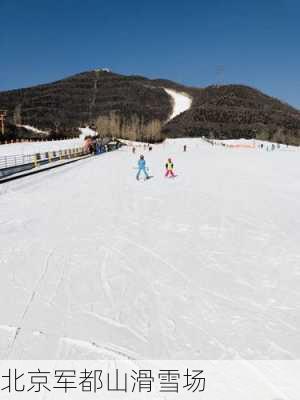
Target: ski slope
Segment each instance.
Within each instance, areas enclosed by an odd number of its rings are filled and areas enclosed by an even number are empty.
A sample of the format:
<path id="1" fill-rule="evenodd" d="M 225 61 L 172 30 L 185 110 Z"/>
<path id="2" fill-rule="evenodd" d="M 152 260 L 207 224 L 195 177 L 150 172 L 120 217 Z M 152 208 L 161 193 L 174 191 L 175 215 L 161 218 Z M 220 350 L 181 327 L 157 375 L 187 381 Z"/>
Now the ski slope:
<path id="1" fill-rule="evenodd" d="M 180 93 L 174 90 L 163 88 L 172 99 L 173 103 L 173 110 L 171 115 L 168 120 L 170 120 L 174 118 L 180 114 L 186 111 L 191 107 L 192 101 L 191 97 L 184 93 Z"/>
<path id="2" fill-rule="evenodd" d="M 136 167 L 139 150 L 135 156 L 126 148 L 21 180 L 0 185 L 0 272 L 0 358 L 5 359 L 104 359 L 109 358 L 144 359 L 296 359 L 300 357 L 299 335 L 300 221 L 300 152 L 264 152 L 248 149 L 227 149 L 220 146 L 211 146 L 198 139 L 167 141 L 144 155 L 153 178 L 149 181 L 135 181 Z M 165 160 L 173 157 L 177 179 L 163 178 Z M 187 144 L 187 153 L 182 152 L 183 144 Z"/>
<path id="3" fill-rule="evenodd" d="M 83 128 L 79 128 L 81 133 L 79 138 L 60 140 L 39 141 L 29 142 L 24 142 L 4 144 L 0 144 L 0 157 L 18 155 L 29 155 L 39 153 L 77 148 L 83 146 L 84 142 L 84 138 L 89 135 L 95 136 L 96 132 L 88 127 Z M 36 132 L 46 133 L 35 128 L 28 126 L 23 126 Z"/>
<path id="4" fill-rule="evenodd" d="M 18 127 L 22 127 L 26 129 L 27 130 L 37 133 L 45 134 L 46 137 L 49 133 L 49 131 L 47 131 L 41 130 L 35 127 L 28 125 L 17 124 L 16 126 Z"/>
<path id="5" fill-rule="evenodd" d="M 85 137 L 88 136 L 97 136 L 97 132 L 96 131 L 92 129 L 87 126 L 84 128 L 78 128 L 81 134 L 80 133 L 80 137 L 81 141 L 84 141 Z"/>
<path id="6" fill-rule="evenodd" d="M 84 142 L 83 138 L 78 138 L 74 139 L 59 140 L 47 141 L 25 142 L 5 144 L 0 145 L 0 157 L 6 156 L 17 155 L 23 154 L 24 155 L 54 151 L 69 149 L 75 148 L 82 147 Z"/>

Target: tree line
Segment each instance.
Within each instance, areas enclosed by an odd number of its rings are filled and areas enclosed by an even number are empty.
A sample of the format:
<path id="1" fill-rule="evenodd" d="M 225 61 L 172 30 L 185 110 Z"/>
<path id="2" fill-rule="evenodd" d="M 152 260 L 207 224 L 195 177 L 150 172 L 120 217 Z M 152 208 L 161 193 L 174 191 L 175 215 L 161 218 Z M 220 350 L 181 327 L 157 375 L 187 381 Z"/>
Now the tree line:
<path id="1" fill-rule="evenodd" d="M 135 141 L 158 142 L 163 140 L 162 131 L 162 124 L 160 120 L 154 119 L 146 122 L 143 117 L 136 114 L 134 114 L 127 118 L 115 112 L 111 112 L 107 115 L 102 115 L 97 118 L 95 126 L 96 130 L 100 137 L 117 137 L 129 140 Z"/>

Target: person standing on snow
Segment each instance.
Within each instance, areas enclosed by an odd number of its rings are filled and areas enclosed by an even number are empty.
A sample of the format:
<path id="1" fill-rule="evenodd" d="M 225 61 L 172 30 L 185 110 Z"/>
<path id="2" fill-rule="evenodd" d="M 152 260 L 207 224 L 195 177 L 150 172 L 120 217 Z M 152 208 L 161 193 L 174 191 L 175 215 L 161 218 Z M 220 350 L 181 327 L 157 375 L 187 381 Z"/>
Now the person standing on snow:
<path id="1" fill-rule="evenodd" d="M 136 176 L 136 179 L 139 180 L 140 173 L 143 172 L 145 176 L 146 179 L 149 179 L 149 176 L 146 170 L 146 163 L 143 155 L 141 155 L 139 160 L 138 163 L 138 172 Z"/>
<path id="2" fill-rule="evenodd" d="M 166 169 L 165 177 L 168 177 L 170 175 L 173 177 L 175 177 L 173 170 L 174 166 L 172 161 L 170 157 L 165 165 Z"/>

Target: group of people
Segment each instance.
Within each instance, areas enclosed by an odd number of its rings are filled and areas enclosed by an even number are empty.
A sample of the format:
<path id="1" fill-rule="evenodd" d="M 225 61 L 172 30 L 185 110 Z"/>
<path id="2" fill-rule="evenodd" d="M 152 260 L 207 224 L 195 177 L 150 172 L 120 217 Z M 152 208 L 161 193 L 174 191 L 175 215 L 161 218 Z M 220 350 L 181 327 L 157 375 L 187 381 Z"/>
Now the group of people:
<path id="1" fill-rule="evenodd" d="M 101 140 L 96 137 L 88 136 L 86 136 L 84 142 L 84 146 L 83 146 L 85 151 L 90 154 L 99 154 L 103 152 L 107 151 L 107 147 L 102 144 Z"/>
<path id="2" fill-rule="evenodd" d="M 264 148 L 268 151 L 274 151 L 276 148 L 277 145 L 277 149 L 280 149 L 280 144 L 278 143 L 275 145 L 274 143 L 270 144 L 266 143 L 265 145 L 261 143 L 261 144 L 258 145 L 259 150 L 260 149 L 264 149 Z M 287 145 L 286 145 L 287 147 L 289 146 Z"/>
<path id="3" fill-rule="evenodd" d="M 152 151 L 152 147 L 149 143 L 148 145 L 144 144 L 144 149 L 147 149 L 147 147 L 149 151 Z M 132 149 L 132 153 L 135 154 L 136 150 L 135 146 L 133 146 Z"/>
<path id="4" fill-rule="evenodd" d="M 143 155 L 141 155 L 138 161 L 138 173 L 137 171 L 136 179 L 139 180 L 140 178 L 141 173 L 143 173 L 145 177 L 145 179 L 149 179 L 151 177 L 150 176 L 147 171 L 146 163 L 145 159 Z M 165 165 L 165 177 L 173 177 L 177 176 L 174 174 L 174 165 L 171 158 L 168 158 L 168 159 Z"/>

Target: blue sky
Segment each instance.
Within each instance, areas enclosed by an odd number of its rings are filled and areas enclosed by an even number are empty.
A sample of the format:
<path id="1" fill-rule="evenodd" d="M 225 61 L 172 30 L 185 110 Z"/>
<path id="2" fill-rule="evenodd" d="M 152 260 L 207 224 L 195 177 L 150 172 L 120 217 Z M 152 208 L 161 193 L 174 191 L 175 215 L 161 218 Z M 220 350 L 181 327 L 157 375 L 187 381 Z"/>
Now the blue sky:
<path id="1" fill-rule="evenodd" d="M 166 78 L 190 85 L 203 87 L 217 82 L 221 79 L 226 83 L 241 83 L 256 87 L 295 106 L 300 108 L 300 3 L 296 0 L 212 0 L 208 1 L 194 0 L 179 1 L 175 0 L 134 0 L 130 1 L 98 0 L 0 0 L 0 91 L 49 82 L 80 72 L 105 66 L 118 73 L 143 75 L 152 78 Z M 218 75 L 217 70 L 220 65 L 224 67 L 223 78 Z"/>

